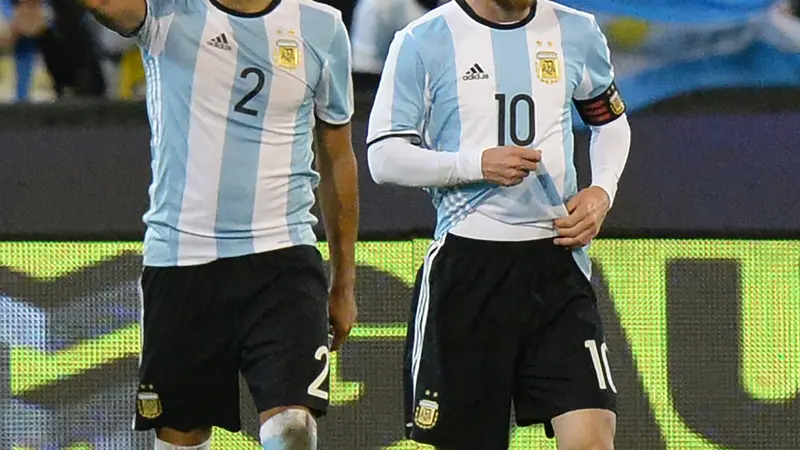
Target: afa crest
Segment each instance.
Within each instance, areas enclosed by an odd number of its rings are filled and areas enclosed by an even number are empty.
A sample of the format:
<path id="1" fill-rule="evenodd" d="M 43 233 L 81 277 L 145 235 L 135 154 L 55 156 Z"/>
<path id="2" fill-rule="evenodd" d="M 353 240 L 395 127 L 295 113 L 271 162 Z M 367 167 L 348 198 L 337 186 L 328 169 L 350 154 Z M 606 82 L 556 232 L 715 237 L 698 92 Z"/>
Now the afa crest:
<path id="1" fill-rule="evenodd" d="M 153 387 L 152 385 L 146 386 L 140 386 L 140 391 L 137 396 L 137 410 L 140 416 L 146 419 L 154 419 L 160 416 L 163 412 L 161 402 L 158 394 L 152 391 Z"/>
<path id="2" fill-rule="evenodd" d="M 541 51 L 536 54 L 536 69 L 538 78 L 543 82 L 549 84 L 557 83 L 561 79 L 558 54 L 552 51 Z"/>
<path id="3" fill-rule="evenodd" d="M 609 101 L 610 108 L 613 113 L 617 116 L 621 115 L 626 111 L 626 107 L 618 91 L 614 92 Z"/>
<path id="4" fill-rule="evenodd" d="M 439 415 L 439 404 L 435 400 L 421 399 L 415 410 L 414 421 L 415 425 L 421 429 L 431 429 L 437 424 Z M 434 393 L 433 396 L 434 398 L 438 397 L 438 394 Z M 430 395 L 430 391 L 426 391 L 426 395 Z"/>
<path id="5" fill-rule="evenodd" d="M 295 39 L 280 39 L 276 41 L 277 48 L 275 58 L 278 66 L 285 69 L 292 70 L 296 69 L 299 66 L 301 57 L 301 52 L 299 44 Z"/>

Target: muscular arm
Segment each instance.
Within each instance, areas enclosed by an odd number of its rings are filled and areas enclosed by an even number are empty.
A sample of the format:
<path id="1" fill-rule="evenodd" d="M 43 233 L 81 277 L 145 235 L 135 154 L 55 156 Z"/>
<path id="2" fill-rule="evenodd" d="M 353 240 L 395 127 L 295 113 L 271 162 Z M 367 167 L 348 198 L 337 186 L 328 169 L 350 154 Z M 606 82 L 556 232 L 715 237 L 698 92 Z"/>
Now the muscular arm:
<path id="1" fill-rule="evenodd" d="M 359 218 L 357 165 L 352 145 L 351 124 L 333 125 L 318 119 L 316 130 L 317 140 L 317 149 L 316 165 L 321 177 L 318 192 L 321 211 L 331 255 L 332 292 L 341 289 L 352 289 L 355 278 L 355 243 L 357 239 Z"/>
<path id="2" fill-rule="evenodd" d="M 124 36 L 131 36 L 143 25 L 147 12 L 146 0 L 78 0 L 86 9 L 92 13 L 99 22 L 108 28 Z"/>

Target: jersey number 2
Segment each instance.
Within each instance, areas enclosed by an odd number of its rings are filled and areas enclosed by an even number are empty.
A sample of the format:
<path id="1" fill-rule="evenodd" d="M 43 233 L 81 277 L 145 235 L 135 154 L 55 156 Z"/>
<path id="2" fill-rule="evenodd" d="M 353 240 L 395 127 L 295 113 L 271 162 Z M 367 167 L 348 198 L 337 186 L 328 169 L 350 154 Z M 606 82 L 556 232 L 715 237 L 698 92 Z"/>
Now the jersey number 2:
<path id="1" fill-rule="evenodd" d="M 320 346 L 315 353 L 315 359 L 319 361 L 326 360 L 322 370 L 318 376 L 312 381 L 308 387 L 307 392 L 310 395 L 320 398 L 327 401 L 329 397 L 329 393 L 321 389 L 322 385 L 328 377 L 330 366 L 330 356 L 328 348 L 325 346 Z"/>
<path id="2" fill-rule="evenodd" d="M 518 94 L 513 97 L 507 102 L 507 94 L 496 94 L 495 98 L 498 103 L 498 145 L 503 146 L 507 145 L 507 130 L 509 130 L 510 139 L 513 144 L 520 147 L 526 147 L 533 143 L 535 136 L 535 105 L 533 100 L 529 94 Z M 528 130 L 527 135 L 523 137 L 518 135 L 518 111 L 520 107 L 526 110 L 522 115 L 528 120 Z"/>
<path id="3" fill-rule="evenodd" d="M 240 73 L 240 78 L 247 79 L 252 74 L 256 74 L 256 86 L 250 91 L 240 100 L 236 104 L 234 107 L 235 112 L 251 116 L 257 116 L 258 112 L 257 110 L 247 107 L 247 103 L 254 99 L 263 89 L 265 85 L 266 79 L 265 73 L 261 69 L 253 67 L 247 67 Z"/>

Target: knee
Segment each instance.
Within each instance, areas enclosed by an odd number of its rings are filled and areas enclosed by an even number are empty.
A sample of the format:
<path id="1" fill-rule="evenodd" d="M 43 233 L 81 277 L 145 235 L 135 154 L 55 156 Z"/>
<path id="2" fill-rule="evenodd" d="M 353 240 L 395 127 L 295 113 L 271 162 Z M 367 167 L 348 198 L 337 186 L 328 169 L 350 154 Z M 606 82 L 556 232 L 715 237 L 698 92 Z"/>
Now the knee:
<path id="1" fill-rule="evenodd" d="M 592 442 L 583 446 L 578 450 L 614 450 L 613 442 L 598 441 Z"/>
<path id="2" fill-rule="evenodd" d="M 588 434 L 583 436 L 579 439 L 564 443 L 560 442 L 558 448 L 562 450 L 614 450 L 613 436 L 609 437 L 599 434 Z"/>
<path id="3" fill-rule="evenodd" d="M 614 440 L 616 425 L 616 417 L 613 412 L 602 410 L 580 410 L 564 414 L 554 419 L 553 424 L 559 450 L 614 450 Z"/>
<path id="4" fill-rule="evenodd" d="M 156 441 L 155 450 L 169 450 L 177 448 L 180 449 L 186 448 L 202 450 L 209 448 L 212 430 L 210 428 L 206 429 L 197 429 L 185 432 L 169 428 L 159 428 L 156 432 Z"/>
<path id="5" fill-rule="evenodd" d="M 276 413 L 264 421 L 259 434 L 260 440 L 265 450 L 315 450 L 317 443 L 317 424 L 311 413 L 304 409 L 289 408 Z"/>

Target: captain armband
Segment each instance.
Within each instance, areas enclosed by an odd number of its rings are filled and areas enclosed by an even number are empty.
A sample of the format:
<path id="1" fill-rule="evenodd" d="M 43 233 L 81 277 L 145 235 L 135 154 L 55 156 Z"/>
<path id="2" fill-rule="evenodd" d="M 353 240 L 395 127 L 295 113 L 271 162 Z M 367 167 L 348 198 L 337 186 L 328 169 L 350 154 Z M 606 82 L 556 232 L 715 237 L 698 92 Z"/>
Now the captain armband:
<path id="1" fill-rule="evenodd" d="M 626 110 L 626 106 L 614 82 L 601 94 L 591 99 L 585 100 L 574 100 L 574 103 L 580 116 L 587 125 L 594 126 L 601 126 L 610 123 L 623 115 Z"/>

